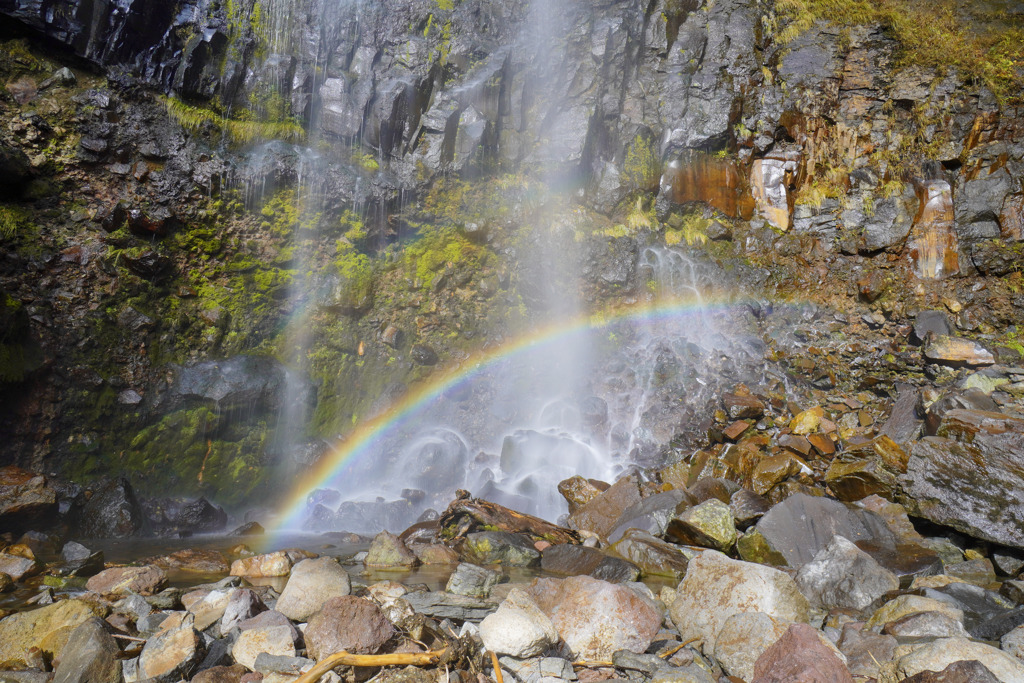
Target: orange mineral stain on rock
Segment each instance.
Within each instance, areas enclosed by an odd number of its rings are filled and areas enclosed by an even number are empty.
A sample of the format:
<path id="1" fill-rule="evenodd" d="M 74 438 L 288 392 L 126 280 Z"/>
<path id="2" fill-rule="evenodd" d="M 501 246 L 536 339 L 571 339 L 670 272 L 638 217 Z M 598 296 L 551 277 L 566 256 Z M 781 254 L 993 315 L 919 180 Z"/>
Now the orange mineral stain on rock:
<path id="1" fill-rule="evenodd" d="M 661 181 L 661 192 L 677 205 L 698 201 L 705 202 L 728 216 L 750 220 L 754 206 L 747 193 L 743 175 L 734 159 L 722 159 L 699 152 L 692 152 L 686 156 L 670 161 L 666 166 Z"/>
<path id="2" fill-rule="evenodd" d="M 915 274 L 921 279 L 941 279 L 959 272 L 957 235 L 954 230 L 954 214 L 951 188 L 948 182 L 940 180 L 931 180 L 918 183 L 916 189 L 919 195 L 921 207 L 914 223 L 909 242 L 909 253 Z"/>

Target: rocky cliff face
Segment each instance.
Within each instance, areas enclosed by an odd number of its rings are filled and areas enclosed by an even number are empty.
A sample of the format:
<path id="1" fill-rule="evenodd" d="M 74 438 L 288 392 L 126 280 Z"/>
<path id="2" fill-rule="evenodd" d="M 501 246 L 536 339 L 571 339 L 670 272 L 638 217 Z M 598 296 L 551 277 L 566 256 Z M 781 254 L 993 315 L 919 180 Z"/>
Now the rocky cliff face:
<path id="1" fill-rule="evenodd" d="M 3 208 L 0 319 L 10 320 L 1 336 L 5 451 L 21 464 L 85 477 L 124 468 L 186 490 L 235 486 L 240 501 L 265 487 L 274 462 L 302 468 L 332 438 L 430 372 L 432 364 L 459 358 L 489 335 L 513 334 L 551 307 L 551 293 L 571 288 L 588 307 L 644 297 L 648 273 L 636 263 L 648 244 L 705 244 L 704 257 L 756 296 L 810 297 L 898 330 L 917 310 L 945 305 L 962 332 L 980 336 L 1012 359 L 1021 309 L 1020 250 L 1024 220 L 1024 137 L 1020 107 L 977 81 L 905 60 L 900 46 L 883 28 L 811 22 L 799 33 L 781 7 L 753 0 L 556 2 L 239 0 L 177 3 L 1 2 L 10 36 L 3 52 L 5 157 L 13 197 Z M 237 384 L 197 364 L 241 353 L 275 357 L 303 373 L 303 445 L 280 434 L 280 401 L 263 390 L 284 383 L 284 369 L 267 360 Z M 538 272 L 558 271 L 537 246 L 542 221 L 567 241 L 558 253 L 576 266 L 544 286 Z M 310 310 L 299 342 L 287 321 Z M 162 474 L 167 451 L 180 452 L 170 475 Z M 212 391 L 185 392 L 198 375 Z"/>

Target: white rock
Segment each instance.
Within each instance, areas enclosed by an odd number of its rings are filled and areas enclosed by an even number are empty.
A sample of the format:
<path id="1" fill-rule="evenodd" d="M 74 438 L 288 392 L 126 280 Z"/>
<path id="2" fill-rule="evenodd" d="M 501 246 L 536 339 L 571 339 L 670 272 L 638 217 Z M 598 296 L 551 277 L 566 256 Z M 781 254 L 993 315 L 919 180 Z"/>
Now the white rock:
<path id="1" fill-rule="evenodd" d="M 250 669 L 254 669 L 256 657 L 263 652 L 274 655 L 281 655 L 293 657 L 297 654 L 294 639 L 294 631 L 291 625 L 279 625 L 267 627 L 250 629 L 242 632 L 232 647 L 232 655 L 236 662 L 240 663 Z"/>
<path id="2" fill-rule="evenodd" d="M 1024 683 L 1024 664 L 1011 655 L 990 646 L 963 638 L 941 638 L 918 648 L 883 667 L 878 683 L 895 683 L 923 671 L 941 671 L 954 662 L 965 660 L 977 660 L 987 668 L 1003 683 Z"/>
<path id="3" fill-rule="evenodd" d="M 321 609 L 328 599 L 350 594 L 351 584 L 347 571 L 333 557 L 322 557 L 315 559 L 307 559 L 299 562 L 292 569 L 291 574 L 275 608 L 294 621 L 306 621 Z"/>
<path id="4" fill-rule="evenodd" d="M 762 565 L 734 560 L 714 551 L 707 551 L 690 561 L 686 575 L 677 590 L 677 596 L 670 608 L 670 615 L 684 641 L 695 639 L 706 653 L 710 654 L 727 620 L 735 614 L 746 612 L 760 612 L 783 622 L 808 622 L 810 606 L 791 577 L 783 572 Z"/>
<path id="5" fill-rule="evenodd" d="M 519 658 L 526 658 L 538 656 L 555 644 L 558 639 L 558 632 L 552 622 L 523 590 L 517 588 L 511 590 L 496 612 L 484 618 L 479 627 L 484 646 L 490 651 Z"/>

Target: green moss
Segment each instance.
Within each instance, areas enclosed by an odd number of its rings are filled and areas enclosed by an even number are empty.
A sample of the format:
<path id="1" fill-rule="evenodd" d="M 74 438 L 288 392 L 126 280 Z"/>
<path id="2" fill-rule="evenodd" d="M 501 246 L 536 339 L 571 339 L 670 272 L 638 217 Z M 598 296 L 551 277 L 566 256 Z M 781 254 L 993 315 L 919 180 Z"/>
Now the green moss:
<path id="1" fill-rule="evenodd" d="M 278 120 L 263 120 L 252 118 L 250 113 L 243 119 L 228 118 L 215 111 L 187 104 L 175 98 L 169 97 L 160 97 L 170 116 L 189 132 L 196 133 L 208 125 L 223 132 L 230 141 L 241 144 L 248 144 L 256 141 L 278 139 L 293 141 L 303 139 L 305 135 L 305 130 L 298 121 L 290 119 Z"/>
<path id="2" fill-rule="evenodd" d="M 650 138 L 644 135 L 638 134 L 627 149 L 623 165 L 622 176 L 625 183 L 633 189 L 642 190 L 650 190 L 655 188 L 659 181 L 661 173 L 661 165 L 659 157 Z"/>
<path id="3" fill-rule="evenodd" d="M 1012 12 L 993 3 L 964 3 L 957 0 L 935 0 L 923 3 L 913 0 L 778 0 L 775 11 L 788 23 L 778 35 L 780 41 L 789 42 L 821 19 L 842 26 L 865 24 L 879 24 L 887 30 L 900 45 L 899 62 L 904 65 L 919 65 L 944 71 L 952 67 L 963 76 L 983 82 L 1003 101 L 1020 101 L 1024 87 L 1024 29 Z"/>
<path id="4" fill-rule="evenodd" d="M 5 239 L 10 239 L 20 234 L 25 231 L 29 224 L 27 213 L 22 208 L 5 205 L 0 205 L 0 238 Z"/>

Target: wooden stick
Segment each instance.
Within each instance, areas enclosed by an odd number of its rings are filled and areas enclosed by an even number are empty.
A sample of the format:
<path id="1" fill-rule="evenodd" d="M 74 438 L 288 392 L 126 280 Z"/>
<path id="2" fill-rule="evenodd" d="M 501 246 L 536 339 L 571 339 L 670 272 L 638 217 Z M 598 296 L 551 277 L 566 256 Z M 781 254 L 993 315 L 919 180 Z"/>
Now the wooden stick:
<path id="1" fill-rule="evenodd" d="M 593 668 L 603 668 L 614 667 L 613 662 L 609 661 L 577 661 L 572 664 L 574 667 Z"/>
<path id="2" fill-rule="evenodd" d="M 690 644 L 700 639 L 698 638 L 691 638 L 691 639 L 682 643 L 670 650 L 660 655 L 659 656 L 663 659 L 667 659 L 672 656 L 680 650 Z"/>
<path id="3" fill-rule="evenodd" d="M 494 671 L 496 683 L 504 683 L 503 679 L 503 675 L 501 671 L 497 656 L 492 650 L 490 653 L 490 655 Z"/>
<path id="4" fill-rule="evenodd" d="M 135 642 L 145 643 L 148 640 L 144 638 L 134 637 L 127 635 L 115 633 L 112 636 L 119 639 Z"/>
<path id="5" fill-rule="evenodd" d="M 294 683 L 315 683 L 324 674 L 338 666 L 370 667 L 389 666 L 423 666 L 436 663 L 447 652 L 447 648 L 440 650 L 417 653 L 404 653 L 373 655 L 366 655 L 352 654 L 342 651 L 330 655 L 319 662 L 309 671 L 295 679 Z"/>

